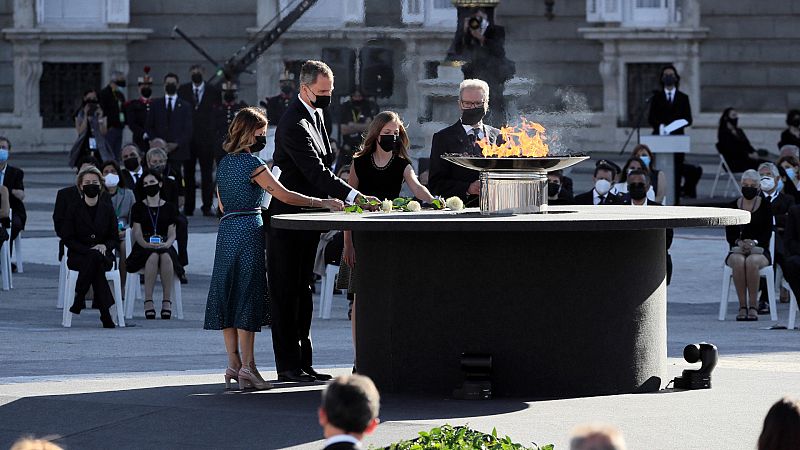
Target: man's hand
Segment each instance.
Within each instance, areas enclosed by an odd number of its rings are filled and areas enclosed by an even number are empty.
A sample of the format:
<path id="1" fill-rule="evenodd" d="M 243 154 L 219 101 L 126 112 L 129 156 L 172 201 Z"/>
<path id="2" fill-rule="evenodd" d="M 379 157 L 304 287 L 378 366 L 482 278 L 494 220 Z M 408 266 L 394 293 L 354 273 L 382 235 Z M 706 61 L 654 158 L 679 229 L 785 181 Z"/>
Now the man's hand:
<path id="1" fill-rule="evenodd" d="M 480 189 L 481 187 L 480 180 L 476 180 L 470 184 L 467 190 L 467 194 L 474 195 L 480 195 Z"/>
<path id="2" fill-rule="evenodd" d="M 183 210 L 185 203 L 185 196 L 179 196 L 178 199 L 178 205 L 179 209 Z"/>
<path id="3" fill-rule="evenodd" d="M 95 250 L 96 250 L 102 254 L 104 254 L 105 256 L 106 250 L 106 246 L 102 244 L 98 244 L 91 248 Z"/>
<path id="4" fill-rule="evenodd" d="M 18 198 L 20 201 L 24 200 L 24 190 L 18 189 L 12 189 L 11 192 L 11 194 Z"/>
<path id="5" fill-rule="evenodd" d="M 370 211 L 376 211 L 380 209 L 381 201 L 377 197 L 371 196 L 365 196 L 360 194 L 355 197 L 355 203 L 363 209 Z"/>
<path id="6" fill-rule="evenodd" d="M 480 28 L 476 29 L 470 29 L 470 34 L 471 32 L 472 37 L 479 41 L 482 46 L 484 44 L 485 38 Z"/>

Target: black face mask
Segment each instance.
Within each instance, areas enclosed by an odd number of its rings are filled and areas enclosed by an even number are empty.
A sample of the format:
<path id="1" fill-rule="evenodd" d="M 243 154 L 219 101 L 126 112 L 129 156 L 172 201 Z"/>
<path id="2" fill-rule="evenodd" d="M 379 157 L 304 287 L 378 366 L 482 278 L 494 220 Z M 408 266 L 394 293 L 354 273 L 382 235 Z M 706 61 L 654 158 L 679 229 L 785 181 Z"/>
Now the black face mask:
<path id="1" fill-rule="evenodd" d="M 100 185 L 96 184 L 87 184 L 89 185 L 84 185 L 82 189 L 85 196 L 89 198 L 96 198 L 100 193 L 101 188 Z"/>
<path id="2" fill-rule="evenodd" d="M 557 196 L 560 192 L 561 186 L 559 183 L 549 182 L 548 185 L 548 195 L 549 197 L 553 197 Z"/>
<path id="3" fill-rule="evenodd" d="M 157 165 L 153 165 L 149 167 L 150 170 L 157 173 L 162 174 L 164 171 L 166 166 L 164 165 L 166 164 L 161 164 Z"/>
<path id="4" fill-rule="evenodd" d="M 292 94 L 293 90 L 292 86 L 288 85 L 281 85 L 280 88 L 281 92 L 286 95 Z"/>
<path id="5" fill-rule="evenodd" d="M 148 87 L 142 87 L 140 91 L 142 97 L 146 98 L 150 98 L 150 97 L 152 94 L 152 88 Z"/>
<path id="6" fill-rule="evenodd" d="M 758 188 L 752 187 L 742 187 L 741 190 L 742 194 L 745 199 L 750 200 L 754 199 L 758 194 Z"/>
<path id="7" fill-rule="evenodd" d="M 461 119 L 462 123 L 466 125 L 476 125 L 482 120 L 486 113 L 485 107 L 476 107 L 478 108 L 473 108 L 462 110 L 462 114 Z"/>
<path id="8" fill-rule="evenodd" d="M 264 149 L 266 145 L 266 136 L 261 135 L 255 137 L 256 141 L 254 144 L 250 146 L 250 152 L 253 153 L 257 153 Z"/>
<path id="9" fill-rule="evenodd" d="M 331 95 L 326 96 L 314 94 L 316 99 L 310 103 L 314 108 L 325 109 L 330 105 L 331 101 Z M 308 91 L 311 91 L 310 87 Z M 312 93 L 313 95 L 313 90 Z"/>
<path id="10" fill-rule="evenodd" d="M 647 189 L 644 183 L 633 183 L 628 185 L 628 189 L 630 197 L 634 200 L 640 201 L 646 198 L 647 193 Z"/>
<path id="11" fill-rule="evenodd" d="M 191 76 L 191 80 L 194 84 L 198 85 L 203 81 L 203 77 L 202 74 L 198 73 L 192 73 Z"/>
<path id="12" fill-rule="evenodd" d="M 389 135 L 380 135 L 378 141 L 380 147 L 383 151 L 388 152 L 393 152 L 396 150 L 399 143 L 399 137 L 393 134 Z"/>
<path id="13" fill-rule="evenodd" d="M 738 127 L 738 117 L 734 119 L 732 118 L 730 118 L 728 119 L 729 123 L 735 127 Z"/>
<path id="14" fill-rule="evenodd" d="M 165 90 L 166 94 L 170 96 L 174 95 L 177 91 L 177 87 L 174 83 L 170 83 L 165 85 Z"/>
<path id="15" fill-rule="evenodd" d="M 133 171 L 139 168 L 139 163 L 138 158 L 132 157 L 123 160 L 123 163 L 126 169 L 130 171 Z"/>
<path id="16" fill-rule="evenodd" d="M 119 87 L 123 88 L 127 86 L 126 80 L 122 79 L 120 80 L 115 81 L 115 84 Z"/>
<path id="17" fill-rule="evenodd" d="M 228 90 L 224 92 L 223 96 L 223 100 L 226 102 L 234 102 L 236 99 L 236 93 L 237 92 Z"/>
<path id="18" fill-rule="evenodd" d="M 85 100 L 85 104 L 94 105 L 96 105 L 100 102 L 96 99 L 92 98 Z"/>
<path id="19" fill-rule="evenodd" d="M 796 127 L 800 127 L 800 117 L 792 117 L 789 121 L 789 125 Z"/>
<path id="20" fill-rule="evenodd" d="M 143 187 L 144 192 L 147 197 L 153 197 L 160 193 L 160 188 L 158 184 L 152 184 Z"/>
<path id="21" fill-rule="evenodd" d="M 677 82 L 677 79 L 675 75 L 666 75 L 662 77 L 662 81 L 665 86 L 675 86 Z"/>

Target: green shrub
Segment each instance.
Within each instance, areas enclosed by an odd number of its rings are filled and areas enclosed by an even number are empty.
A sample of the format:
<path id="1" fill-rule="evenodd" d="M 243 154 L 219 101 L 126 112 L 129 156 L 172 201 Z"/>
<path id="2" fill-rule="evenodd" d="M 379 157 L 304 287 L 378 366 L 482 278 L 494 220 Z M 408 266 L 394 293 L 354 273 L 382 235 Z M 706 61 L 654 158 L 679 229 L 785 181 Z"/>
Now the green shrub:
<path id="1" fill-rule="evenodd" d="M 540 447 L 535 445 L 531 447 L 512 442 L 508 436 L 499 438 L 495 428 L 490 435 L 461 426 L 442 425 L 444 426 L 434 428 L 427 432 L 420 432 L 419 437 L 412 440 L 401 441 L 384 448 L 383 450 L 427 450 L 431 449 L 450 450 L 553 450 L 555 446 L 551 444 Z"/>

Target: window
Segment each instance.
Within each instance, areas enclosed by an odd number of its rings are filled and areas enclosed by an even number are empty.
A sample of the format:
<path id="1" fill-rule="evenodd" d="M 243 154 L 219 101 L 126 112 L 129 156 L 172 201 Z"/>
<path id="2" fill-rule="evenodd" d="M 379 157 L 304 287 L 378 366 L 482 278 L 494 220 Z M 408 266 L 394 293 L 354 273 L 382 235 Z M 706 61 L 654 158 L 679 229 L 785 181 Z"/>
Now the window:
<path id="1" fill-rule="evenodd" d="M 622 19 L 620 0 L 587 0 L 587 22 L 620 22 Z"/>
<path id="2" fill-rule="evenodd" d="M 627 90 L 626 94 L 627 104 L 627 110 L 621 126 L 635 126 L 642 113 L 640 125 L 646 129 L 648 128 L 647 119 L 647 115 L 649 110 L 646 101 L 650 96 L 652 91 L 660 88 L 660 82 L 659 78 L 661 69 L 668 63 L 630 63 L 626 65 L 626 76 Z"/>
<path id="3" fill-rule="evenodd" d="M 106 0 L 37 0 L 37 15 L 38 23 L 42 25 L 48 25 L 62 27 L 82 27 L 86 26 L 105 27 L 107 23 L 106 18 Z"/>
<path id="4" fill-rule="evenodd" d="M 43 128 L 65 128 L 74 126 L 73 115 L 80 104 L 84 90 L 91 88 L 99 89 L 101 85 L 101 77 L 102 63 L 52 63 L 44 62 L 40 85 L 40 109 L 43 121 Z"/>
<path id="5" fill-rule="evenodd" d="M 634 0 L 631 17 L 633 24 L 665 24 L 669 22 L 670 14 L 669 0 Z"/>

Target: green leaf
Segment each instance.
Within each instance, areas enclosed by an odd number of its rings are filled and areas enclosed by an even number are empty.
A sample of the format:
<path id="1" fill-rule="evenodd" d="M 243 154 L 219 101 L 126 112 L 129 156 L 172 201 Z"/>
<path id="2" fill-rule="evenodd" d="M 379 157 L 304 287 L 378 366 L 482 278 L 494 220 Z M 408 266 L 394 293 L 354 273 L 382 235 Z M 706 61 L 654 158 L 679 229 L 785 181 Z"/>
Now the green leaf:
<path id="1" fill-rule="evenodd" d="M 363 213 L 363 209 L 360 206 L 356 205 L 349 205 L 344 208 L 345 213 Z"/>
<path id="2" fill-rule="evenodd" d="M 496 428 L 493 427 L 491 434 L 492 437 L 497 438 L 497 432 Z"/>

